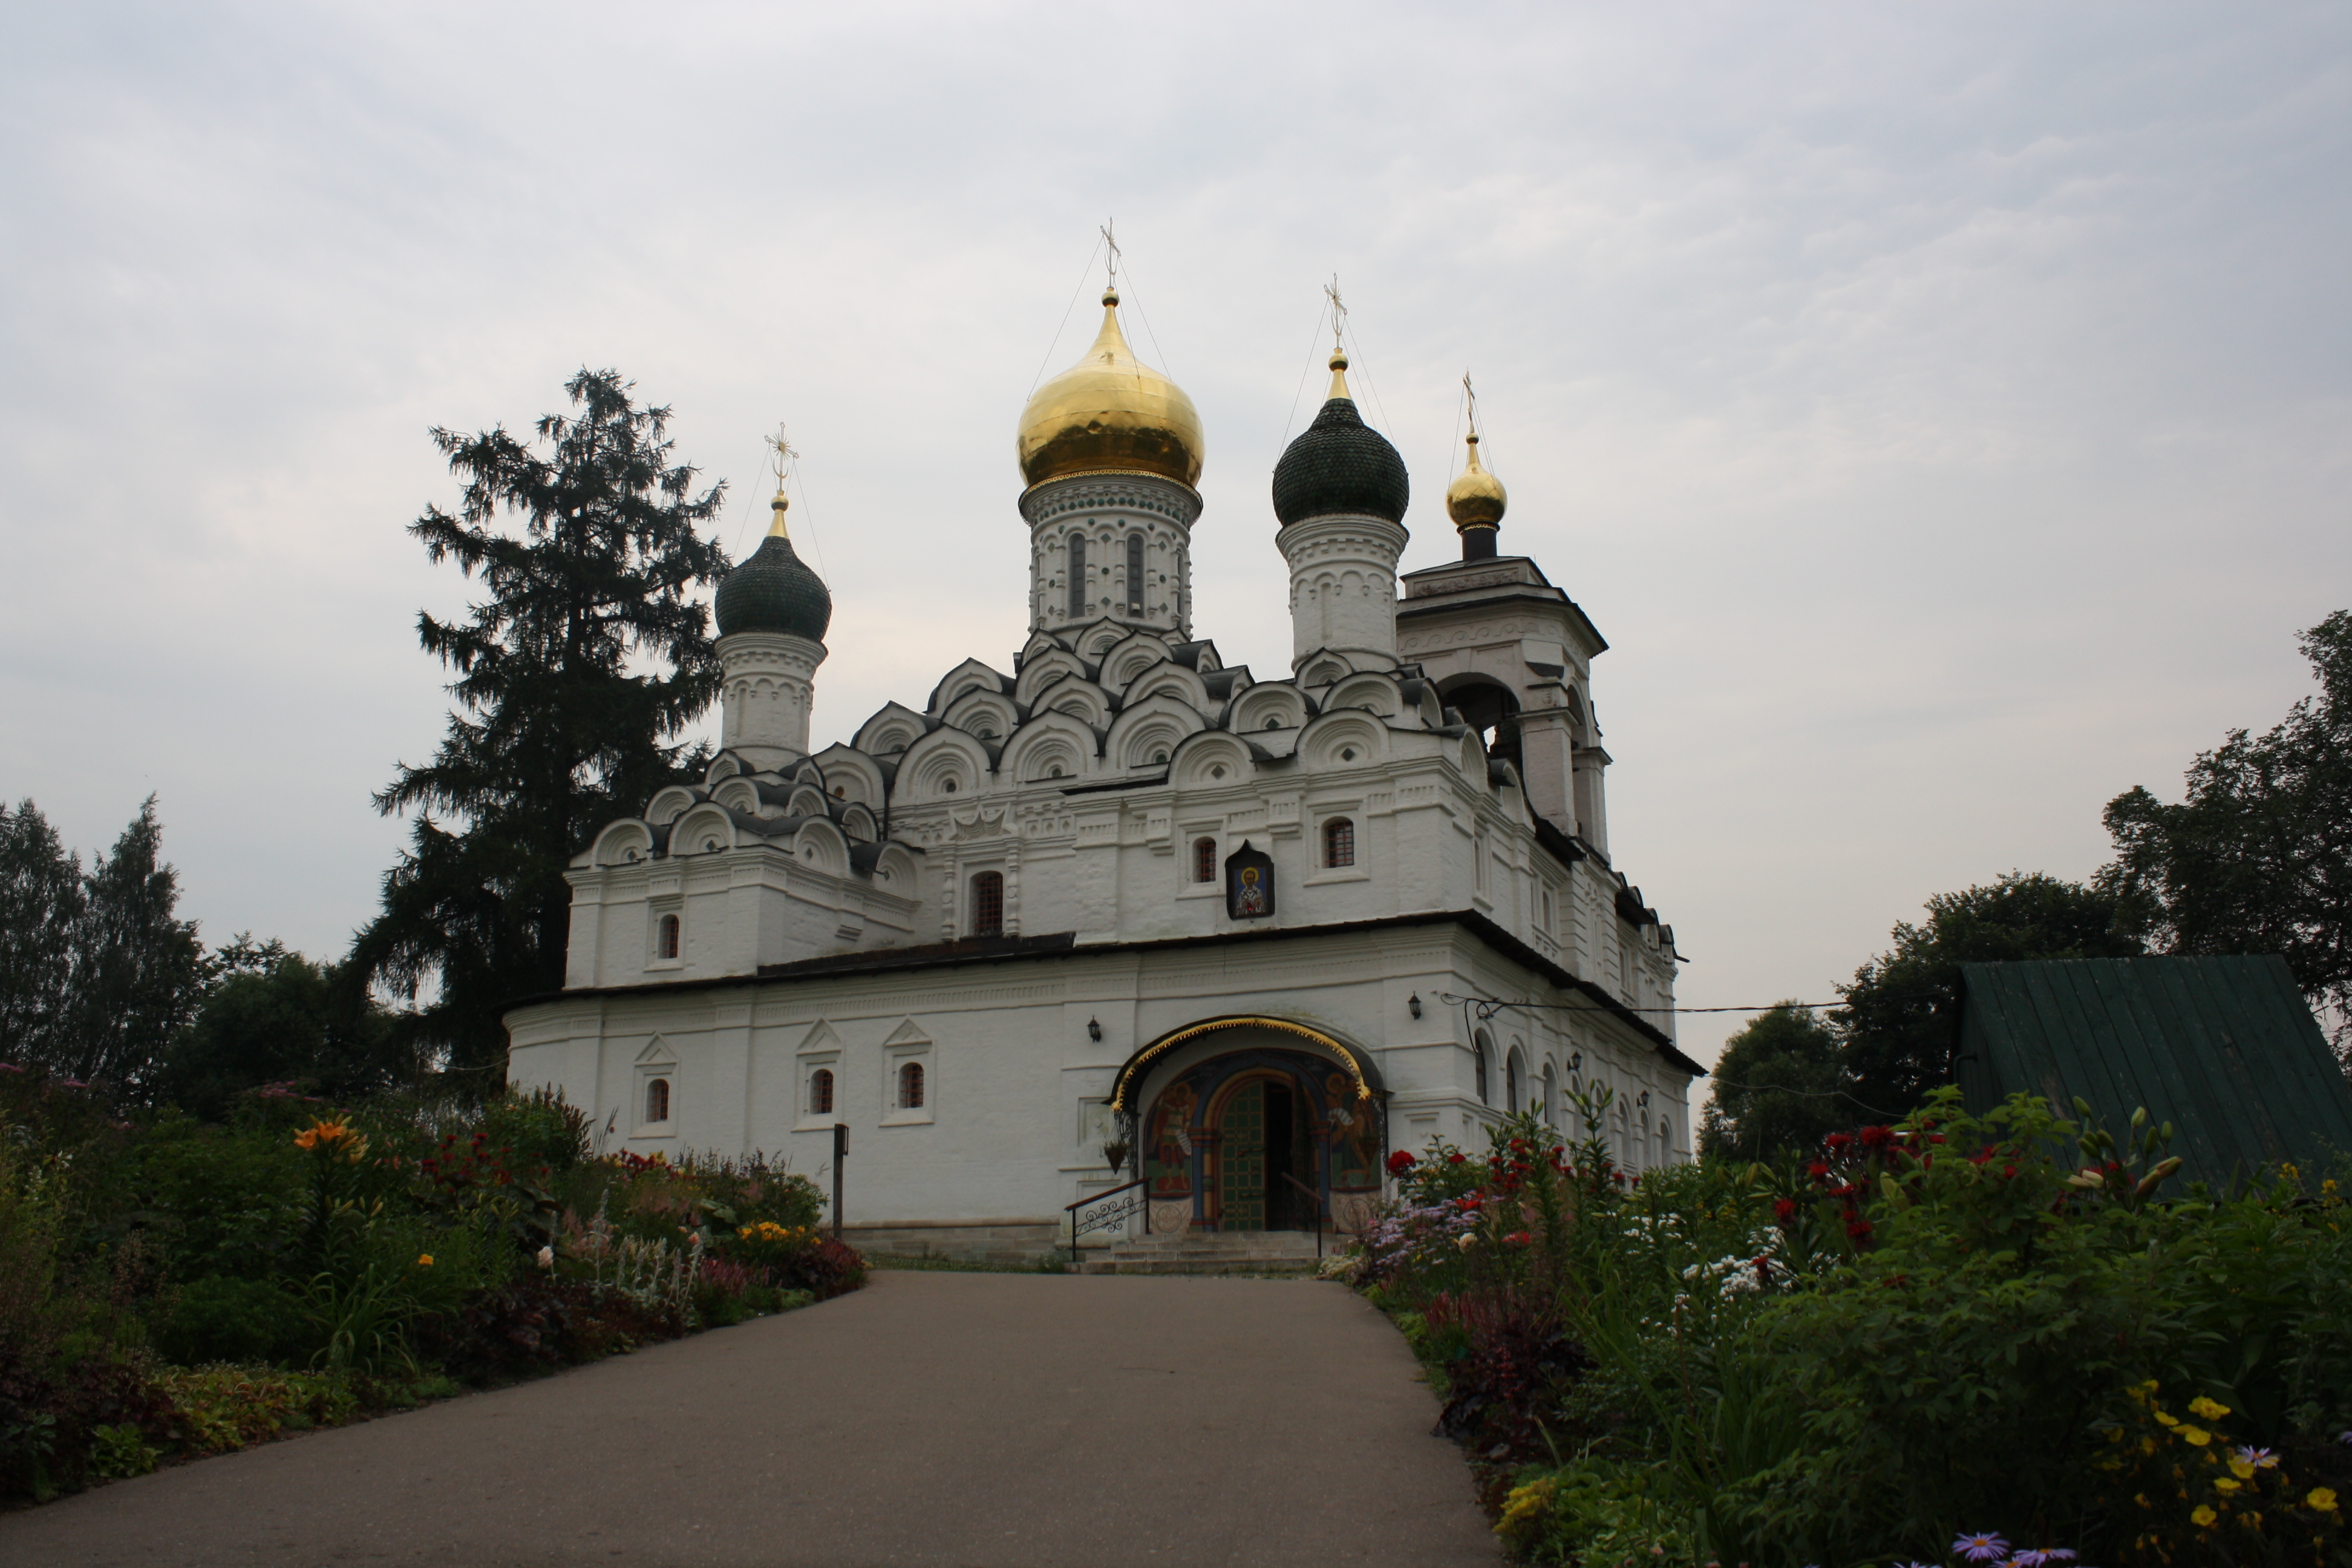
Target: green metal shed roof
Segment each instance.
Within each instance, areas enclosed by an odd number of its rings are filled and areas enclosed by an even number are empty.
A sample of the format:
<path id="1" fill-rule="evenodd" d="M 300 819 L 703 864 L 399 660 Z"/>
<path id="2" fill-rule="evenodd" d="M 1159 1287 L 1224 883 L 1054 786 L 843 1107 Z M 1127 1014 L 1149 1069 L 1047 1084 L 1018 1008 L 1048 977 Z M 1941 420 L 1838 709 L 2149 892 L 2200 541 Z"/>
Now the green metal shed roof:
<path id="1" fill-rule="evenodd" d="M 2177 1129 L 2171 1151 L 2184 1159 L 2183 1177 L 2225 1186 L 2257 1167 L 2290 1159 L 2316 1170 L 2336 1152 L 2352 1152 L 2352 1092 L 2282 957 L 2151 957 L 1965 964 L 1957 1076 L 1969 1110 L 1979 1114 L 2018 1090 L 2043 1095 L 2061 1114 L 2074 1117 L 2073 1100 L 2080 1096 L 2119 1139 L 2138 1107 Z"/>

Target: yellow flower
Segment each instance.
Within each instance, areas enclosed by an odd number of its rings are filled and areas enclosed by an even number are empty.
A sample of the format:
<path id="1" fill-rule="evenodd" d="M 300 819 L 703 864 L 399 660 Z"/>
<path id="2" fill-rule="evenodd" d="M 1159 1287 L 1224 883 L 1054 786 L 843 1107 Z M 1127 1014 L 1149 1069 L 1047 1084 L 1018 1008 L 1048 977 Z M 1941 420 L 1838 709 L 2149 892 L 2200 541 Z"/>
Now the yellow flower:
<path id="1" fill-rule="evenodd" d="M 2305 1505 L 2320 1512 L 2335 1512 L 2337 1507 L 2336 1493 L 2326 1486 L 2312 1489 L 2305 1498 Z"/>
<path id="2" fill-rule="evenodd" d="M 1496 1528 L 1498 1534 L 1512 1526 L 1541 1515 L 1549 1507 L 1555 1486 L 1553 1479 L 1545 1478 L 1517 1488 L 1509 1493 L 1499 1522 Z"/>
<path id="3" fill-rule="evenodd" d="M 2224 1478 L 2215 1479 L 2214 1485 L 2217 1491 L 2226 1496 L 2240 1489 L 2241 1482 L 2235 1479 Z"/>
<path id="4" fill-rule="evenodd" d="M 2216 1512 L 2210 1506 L 2200 1505 L 2191 1514 L 2192 1521 L 2200 1528 L 2209 1528 L 2219 1519 Z"/>
<path id="5" fill-rule="evenodd" d="M 2168 1427 L 2175 1427 L 2180 1425 L 2177 1419 L 2160 1409 L 2154 1412 L 2154 1418 L 2162 1425 Z"/>
<path id="6" fill-rule="evenodd" d="M 435 1258 L 430 1253 L 421 1254 L 417 1261 L 417 1266 L 421 1268 L 429 1268 L 435 1266 Z"/>
<path id="7" fill-rule="evenodd" d="M 2250 1479 L 2254 1475 L 2255 1466 L 2248 1459 L 2233 1457 L 2229 1463 L 2229 1468 L 2234 1476 L 2242 1480 Z"/>
<path id="8" fill-rule="evenodd" d="M 2201 1395 L 2190 1402 L 2189 1407 L 2193 1414 L 2209 1420 L 2219 1420 L 2231 1414 L 2231 1408 L 2205 1396 Z"/>
<path id="9" fill-rule="evenodd" d="M 2182 1439 L 2193 1446 L 2203 1447 L 2211 1441 L 2211 1434 L 2201 1428 L 2193 1426 L 2180 1425 L 2178 1429 Z"/>

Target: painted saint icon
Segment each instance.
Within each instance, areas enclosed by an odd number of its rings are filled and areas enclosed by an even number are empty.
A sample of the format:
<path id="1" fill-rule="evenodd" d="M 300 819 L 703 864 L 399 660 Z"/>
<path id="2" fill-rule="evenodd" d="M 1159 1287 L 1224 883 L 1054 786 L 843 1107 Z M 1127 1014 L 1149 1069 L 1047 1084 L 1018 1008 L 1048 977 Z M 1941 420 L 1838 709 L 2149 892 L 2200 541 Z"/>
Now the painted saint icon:
<path id="1" fill-rule="evenodd" d="M 1241 847 L 1225 861 L 1229 918 L 1239 920 L 1268 918 L 1275 912 L 1274 869 L 1271 857 L 1244 841 Z"/>

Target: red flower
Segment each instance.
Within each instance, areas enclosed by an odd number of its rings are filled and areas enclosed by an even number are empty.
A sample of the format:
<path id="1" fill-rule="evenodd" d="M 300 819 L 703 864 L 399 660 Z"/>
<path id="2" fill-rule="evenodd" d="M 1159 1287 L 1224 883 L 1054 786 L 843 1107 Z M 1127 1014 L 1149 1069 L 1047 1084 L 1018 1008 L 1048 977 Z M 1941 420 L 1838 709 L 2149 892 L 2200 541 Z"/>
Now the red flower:
<path id="1" fill-rule="evenodd" d="M 1448 1156 L 1448 1163 L 1454 1165 L 1460 1165 L 1465 1163 L 1465 1156 L 1457 1151 Z"/>
<path id="2" fill-rule="evenodd" d="M 1857 1215 L 1849 1218 L 1846 1226 L 1846 1231 L 1850 1238 L 1859 1241 L 1870 1237 L 1873 1228 L 1870 1222 Z"/>
<path id="3" fill-rule="evenodd" d="M 1864 1127 L 1859 1135 L 1860 1141 L 1865 1149 L 1875 1151 L 1883 1151 L 1892 1145 L 1894 1135 L 1890 1129 L 1882 1125 Z"/>
<path id="4" fill-rule="evenodd" d="M 1853 1142 L 1853 1136 L 1843 1133 L 1833 1133 L 1827 1136 L 1824 1141 L 1825 1147 L 1832 1156 L 1841 1156 L 1850 1148 Z"/>
<path id="5" fill-rule="evenodd" d="M 1807 1168 L 1808 1173 L 1817 1180 L 1825 1180 L 1829 1173 L 1829 1167 L 1824 1162 L 1814 1161 L 1808 1163 Z"/>
<path id="6" fill-rule="evenodd" d="M 1774 1206 L 1777 1222 L 1784 1226 L 1791 1224 L 1797 1215 L 1800 1206 L 1794 1198 L 1783 1197 L 1776 1201 Z"/>
<path id="7" fill-rule="evenodd" d="M 1988 1163 L 1993 1155 L 1993 1149 L 1988 1145 L 1970 1157 L 1970 1163 L 1980 1167 Z"/>
<path id="8" fill-rule="evenodd" d="M 1534 1238 L 1528 1231 L 1521 1230 L 1507 1235 L 1504 1239 L 1507 1244 L 1523 1246 L 1530 1244 Z"/>
<path id="9" fill-rule="evenodd" d="M 1483 1198 L 1481 1194 L 1474 1190 L 1456 1200 L 1456 1205 L 1465 1212 L 1475 1212 L 1482 1206 Z"/>
<path id="10" fill-rule="evenodd" d="M 1387 1169 L 1393 1175 L 1401 1175 L 1416 1164 L 1415 1156 L 1409 1152 L 1400 1149 L 1391 1153 L 1387 1163 Z"/>

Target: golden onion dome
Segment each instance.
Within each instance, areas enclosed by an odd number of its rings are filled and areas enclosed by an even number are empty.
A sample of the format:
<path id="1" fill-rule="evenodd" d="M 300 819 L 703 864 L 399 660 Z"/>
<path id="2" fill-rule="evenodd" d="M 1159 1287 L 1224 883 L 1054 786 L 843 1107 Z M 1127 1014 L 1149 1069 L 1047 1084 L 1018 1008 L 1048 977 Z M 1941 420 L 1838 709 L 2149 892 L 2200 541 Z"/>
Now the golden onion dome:
<path id="1" fill-rule="evenodd" d="M 1039 388 L 1025 407 L 1019 426 L 1017 452 L 1024 477 L 1031 487 L 1062 477 L 1090 472 L 1139 472 L 1161 476 L 1189 487 L 1195 486 L 1202 465 L 1203 441 L 1199 417 L 1188 395 L 1164 374 L 1139 362 L 1122 335 L 1118 316 L 1118 294 L 1114 287 L 1104 293 L 1105 318 L 1097 337 L 1082 360 Z"/>
<path id="2" fill-rule="evenodd" d="M 1482 468 L 1478 454 L 1479 437 L 1475 430 L 1467 436 L 1468 456 L 1465 469 L 1449 485 L 1445 496 L 1446 509 L 1457 530 L 1497 527 L 1507 507 L 1507 490 L 1498 479 Z"/>

